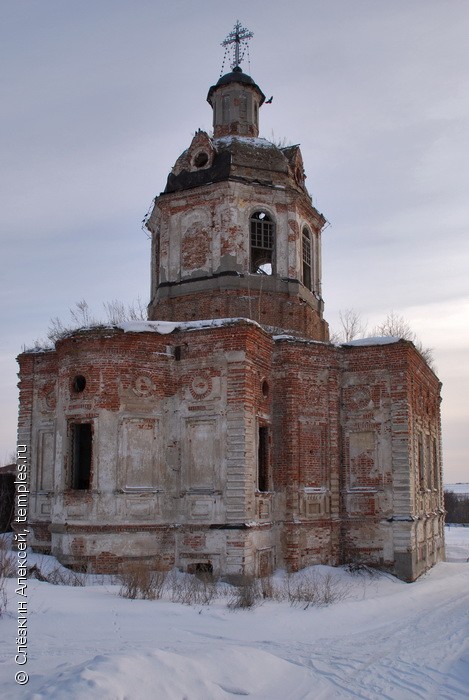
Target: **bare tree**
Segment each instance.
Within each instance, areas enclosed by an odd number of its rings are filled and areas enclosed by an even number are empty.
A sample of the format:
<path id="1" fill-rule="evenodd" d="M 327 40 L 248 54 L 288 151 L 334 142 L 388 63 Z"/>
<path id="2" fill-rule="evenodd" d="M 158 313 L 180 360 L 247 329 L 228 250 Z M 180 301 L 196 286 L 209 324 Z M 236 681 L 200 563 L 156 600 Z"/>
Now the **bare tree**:
<path id="1" fill-rule="evenodd" d="M 86 300 L 83 299 L 75 303 L 75 308 L 70 308 L 70 314 L 73 322 L 80 327 L 87 327 L 97 325 L 98 321 L 96 319 L 92 314 L 91 310 Z"/>
<path id="2" fill-rule="evenodd" d="M 434 370 L 434 362 L 433 349 L 424 346 L 404 317 L 397 314 L 392 310 L 387 316 L 384 321 L 373 328 L 372 336 L 390 336 L 403 339 L 412 342 L 417 350 L 430 367 Z M 341 325 L 341 330 L 332 332 L 330 339 L 332 343 L 346 343 L 358 338 L 362 338 L 366 336 L 367 330 L 367 322 L 363 320 L 359 312 L 350 308 L 339 312 L 339 316 Z"/>
<path id="3" fill-rule="evenodd" d="M 351 308 L 349 308 L 339 312 L 339 316 L 341 325 L 341 330 L 333 332 L 331 336 L 331 342 L 340 343 L 346 343 L 356 338 L 365 336 L 367 329 L 367 322 L 363 320 L 359 312 Z"/>
<path id="4" fill-rule="evenodd" d="M 373 335 L 384 336 L 394 336 L 412 342 L 417 350 L 430 367 L 434 370 L 434 360 L 433 349 L 424 346 L 404 317 L 397 314 L 392 310 L 383 322 L 375 327 L 373 331 Z"/>
<path id="5" fill-rule="evenodd" d="M 147 320 L 146 310 L 139 296 L 137 300 L 126 306 L 122 301 L 115 299 L 109 302 L 104 302 L 103 305 L 105 310 L 108 323 L 115 325 L 128 321 Z"/>
<path id="6" fill-rule="evenodd" d="M 102 319 L 94 315 L 88 303 L 85 299 L 76 302 L 75 307 L 69 309 L 70 319 L 67 323 L 58 317 L 54 317 L 50 320 L 47 332 L 47 340 L 36 340 L 32 348 L 36 350 L 52 349 L 57 341 L 80 328 L 89 328 L 110 325 L 118 325 L 126 321 L 147 320 L 146 308 L 139 297 L 137 300 L 126 306 L 123 302 L 116 299 L 103 303 L 106 318 Z"/>
<path id="7" fill-rule="evenodd" d="M 364 337 L 367 330 L 367 322 L 363 320 L 358 312 L 353 309 L 345 309 L 344 312 L 340 312 L 339 315 L 343 331 L 343 336 L 346 343 L 358 337 Z"/>
<path id="8" fill-rule="evenodd" d="M 379 336 L 392 336 L 403 339 L 408 340 L 413 342 L 415 335 L 408 322 L 404 318 L 403 316 L 400 316 L 393 311 L 391 311 L 387 316 L 385 320 L 376 326 L 373 331 L 373 334 Z"/>
<path id="9" fill-rule="evenodd" d="M 137 297 L 137 300 L 133 302 L 127 308 L 128 320 L 132 321 L 141 320 L 148 320 L 147 310 L 140 297 Z"/>
<path id="10" fill-rule="evenodd" d="M 115 299 L 108 302 L 103 302 L 103 304 L 108 322 L 113 325 L 117 325 L 128 320 L 125 304 L 121 301 Z"/>
<path id="11" fill-rule="evenodd" d="M 86 300 L 83 299 L 75 303 L 75 307 L 69 309 L 71 320 L 69 323 L 64 323 L 59 317 L 55 317 L 50 320 L 49 327 L 47 333 L 47 337 L 50 344 L 54 345 L 56 341 L 64 337 L 69 333 L 80 328 L 84 328 L 99 325 L 97 319 L 93 316 L 90 308 Z"/>
<path id="12" fill-rule="evenodd" d="M 446 522 L 448 523 L 469 524 L 469 494 L 460 494 L 449 491 L 445 491 L 444 496 L 444 503 L 446 512 Z"/>

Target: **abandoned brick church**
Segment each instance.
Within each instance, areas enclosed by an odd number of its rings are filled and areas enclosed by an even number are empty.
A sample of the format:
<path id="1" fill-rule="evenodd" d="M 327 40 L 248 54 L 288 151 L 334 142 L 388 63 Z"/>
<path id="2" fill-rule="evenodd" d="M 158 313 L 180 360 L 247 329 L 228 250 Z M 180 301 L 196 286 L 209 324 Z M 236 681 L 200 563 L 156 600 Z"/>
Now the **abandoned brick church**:
<path id="1" fill-rule="evenodd" d="M 300 147 L 281 148 L 258 136 L 259 111 L 266 97 L 238 62 L 210 88 L 207 99 L 213 111 L 213 138 L 200 130 L 177 160 L 146 224 L 152 236 L 150 320 L 78 330 L 57 342 L 54 350 L 20 354 L 19 444 L 28 445 L 31 462 L 30 537 L 34 549 L 53 553 L 63 564 L 114 573 L 134 559 L 190 571 L 210 570 L 227 576 L 245 573 L 264 575 L 283 565 L 293 570 L 317 563 L 336 564 L 359 562 L 380 566 L 410 582 L 444 557 L 439 380 L 410 342 L 394 338 L 374 339 L 338 346 L 330 343 L 321 290 L 321 231 L 325 223 L 307 191 Z"/>

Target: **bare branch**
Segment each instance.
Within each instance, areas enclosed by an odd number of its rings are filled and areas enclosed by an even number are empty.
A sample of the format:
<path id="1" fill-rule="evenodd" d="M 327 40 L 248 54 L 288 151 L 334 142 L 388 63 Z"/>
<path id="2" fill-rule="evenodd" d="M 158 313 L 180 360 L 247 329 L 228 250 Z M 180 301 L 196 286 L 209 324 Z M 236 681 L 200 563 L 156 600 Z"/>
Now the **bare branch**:
<path id="1" fill-rule="evenodd" d="M 116 325 L 128 321 L 147 320 L 146 308 L 139 297 L 138 299 L 127 306 L 123 302 L 116 299 L 102 303 L 105 311 L 106 320 L 95 317 L 85 298 L 75 303 L 75 307 L 69 309 L 71 321 L 68 323 L 63 322 L 59 317 L 55 317 L 50 320 L 47 332 L 47 340 L 36 340 L 33 345 L 32 349 L 37 350 L 43 350 L 52 349 L 56 342 L 78 329 L 89 328 L 106 325 Z"/>
<path id="2" fill-rule="evenodd" d="M 375 327 L 373 331 L 373 335 L 384 336 L 394 336 L 412 342 L 419 353 L 432 370 L 435 370 L 433 349 L 424 346 L 404 317 L 397 314 L 392 310 L 383 322 Z"/>
<path id="3" fill-rule="evenodd" d="M 351 308 L 349 308 L 339 312 L 339 316 L 341 325 L 341 330 L 332 332 L 330 340 L 334 343 L 346 343 L 358 337 L 365 337 L 367 330 L 367 321 L 362 320 L 360 313 Z"/>

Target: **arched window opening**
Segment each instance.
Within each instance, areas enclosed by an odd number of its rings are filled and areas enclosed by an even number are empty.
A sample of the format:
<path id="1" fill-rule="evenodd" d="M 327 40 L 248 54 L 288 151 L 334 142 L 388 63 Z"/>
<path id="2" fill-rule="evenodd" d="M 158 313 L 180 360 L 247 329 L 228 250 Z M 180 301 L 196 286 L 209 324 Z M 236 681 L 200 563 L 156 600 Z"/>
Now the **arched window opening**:
<path id="1" fill-rule="evenodd" d="M 258 211 L 251 216 L 250 223 L 251 249 L 251 273 L 273 275 L 274 240 L 274 223 L 268 214 L 263 211 Z"/>
<path id="2" fill-rule="evenodd" d="M 311 290 L 312 290 L 312 248 L 311 235 L 308 229 L 304 227 L 302 235 L 302 278 L 304 286 Z"/>

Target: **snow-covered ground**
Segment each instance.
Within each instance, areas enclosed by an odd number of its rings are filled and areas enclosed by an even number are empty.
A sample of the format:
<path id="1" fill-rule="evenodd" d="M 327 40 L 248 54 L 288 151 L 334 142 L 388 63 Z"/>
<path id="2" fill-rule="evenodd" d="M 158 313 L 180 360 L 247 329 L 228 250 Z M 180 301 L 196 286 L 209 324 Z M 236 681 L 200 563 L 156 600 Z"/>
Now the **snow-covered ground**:
<path id="1" fill-rule="evenodd" d="M 0 695 L 1 699 L 60 700 L 216 700 L 245 697 L 255 700 L 323 700 L 344 698 L 440 700 L 469 697 L 469 528 L 447 527 L 447 563 L 441 564 L 413 584 L 405 584 L 390 576 L 353 575 L 340 568 L 312 567 L 321 573 L 332 572 L 346 592 L 346 598 L 327 607 L 291 607 L 289 603 L 268 601 L 250 611 L 229 611 L 226 598 L 218 598 L 208 606 L 188 606 L 167 601 L 128 600 L 118 596 L 119 586 L 110 583 L 80 587 L 56 586 L 33 579 L 28 581 L 28 665 L 16 666 L 14 660 L 17 631 L 15 580 L 8 580 L 9 612 L 0 619 Z M 18 670 L 29 673 L 28 685 L 18 686 L 13 677 Z"/>
<path id="2" fill-rule="evenodd" d="M 458 483 L 448 484 L 444 484 L 444 490 L 449 491 L 460 494 L 469 494 L 469 483 L 459 482 Z"/>

